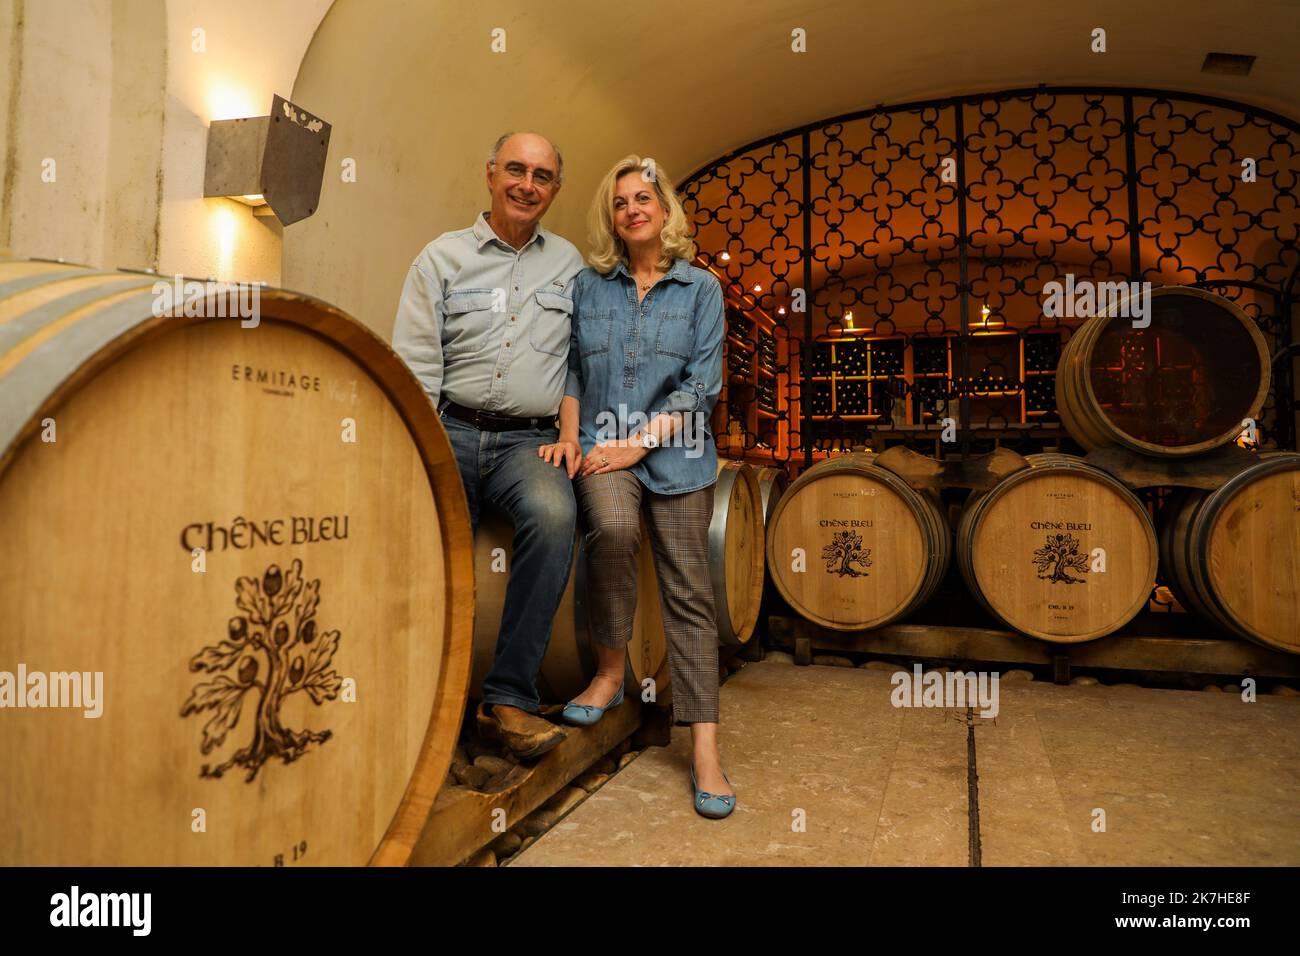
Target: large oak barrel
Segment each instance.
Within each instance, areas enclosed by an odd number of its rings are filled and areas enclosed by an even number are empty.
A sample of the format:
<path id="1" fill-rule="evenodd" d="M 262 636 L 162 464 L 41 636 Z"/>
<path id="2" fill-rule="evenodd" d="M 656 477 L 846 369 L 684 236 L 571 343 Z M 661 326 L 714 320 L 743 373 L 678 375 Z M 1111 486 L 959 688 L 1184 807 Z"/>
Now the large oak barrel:
<path id="1" fill-rule="evenodd" d="M 1300 455 L 1293 453 L 1267 453 L 1212 492 L 1182 488 L 1167 504 L 1162 519 L 1160 542 L 1162 566 L 1180 603 L 1237 635 L 1276 650 L 1300 654 Z"/>
<path id="2" fill-rule="evenodd" d="M 709 535 L 709 558 L 717 629 L 720 643 L 735 646 L 749 641 L 757 624 L 764 581 L 764 515 L 762 494 L 754 468 L 744 462 L 722 459 L 719 463 Z"/>
<path id="3" fill-rule="evenodd" d="M 1153 526 L 1143 503 L 1117 479 L 1078 458 L 1059 454 L 1027 455 L 1030 467 L 1009 474 L 990 490 L 968 500 L 957 529 L 957 563 L 969 589 L 987 610 L 1008 626 L 1024 634 L 1061 644 L 1092 640 L 1119 629 L 1145 606 L 1155 578 L 1157 550 Z"/>
<path id="4" fill-rule="evenodd" d="M 1116 444 L 1151 456 L 1174 457 L 1198 454 L 1231 442 L 1241 433 L 1244 419 L 1257 420 L 1270 386 L 1270 362 L 1266 343 L 1255 323 L 1233 302 L 1198 288 L 1164 287 L 1151 292 L 1149 326 L 1135 329 L 1131 317 L 1101 315 L 1088 320 L 1074 332 L 1062 353 L 1056 378 L 1057 407 L 1064 427 L 1086 450 Z"/>
<path id="5" fill-rule="evenodd" d="M 0 632 L 0 767 L 0 865 L 404 864 L 450 763 L 464 703 L 470 661 L 473 591 L 470 530 L 463 491 L 448 441 L 422 388 L 387 345 L 342 311 L 303 294 L 260 288 L 260 324 L 242 328 L 240 318 L 202 318 L 231 310 L 212 290 L 187 290 L 183 315 L 155 315 L 157 278 L 12 258 L 0 262 Z"/>
<path id="6" fill-rule="evenodd" d="M 821 461 L 794 480 L 777 504 L 767 538 L 767 559 L 772 579 L 782 596 L 798 614 L 826 627 L 845 630 L 876 628 L 899 619 L 920 607 L 932 594 L 945 573 L 950 553 L 950 532 L 935 501 L 907 485 L 899 476 L 874 464 L 870 454 L 853 453 Z"/>
<path id="7" fill-rule="evenodd" d="M 595 660 L 588 635 L 585 575 L 578 572 L 586 558 L 582 551 L 582 535 L 580 531 L 576 536 L 573 564 L 567 585 L 554 618 L 551 635 L 537 680 L 538 693 L 543 703 L 565 703 L 585 689 L 595 671 Z M 481 699 L 483 682 L 494 661 L 513 552 L 513 526 L 507 516 L 491 507 L 484 507 L 481 512 L 474 545 L 475 560 L 476 604 L 473 659 L 470 694 L 473 699 Z"/>

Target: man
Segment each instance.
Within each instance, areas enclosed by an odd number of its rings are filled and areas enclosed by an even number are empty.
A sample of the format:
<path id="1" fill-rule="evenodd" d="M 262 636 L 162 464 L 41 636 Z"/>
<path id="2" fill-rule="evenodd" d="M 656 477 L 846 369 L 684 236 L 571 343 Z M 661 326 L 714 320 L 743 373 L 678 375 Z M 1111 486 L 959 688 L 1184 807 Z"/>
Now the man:
<path id="1" fill-rule="evenodd" d="M 492 206 L 469 228 L 443 234 L 428 244 L 410 267 L 398 309 L 392 342 L 438 408 L 458 461 L 475 529 L 483 503 L 501 508 L 514 523 L 513 557 L 493 665 L 483 684 L 483 700 L 476 717 L 481 734 L 504 743 L 521 759 L 539 756 L 565 740 L 564 732 L 540 716 L 536 679 L 549 641 L 552 622 L 568 579 L 573 554 L 576 507 L 570 480 L 582 457 L 577 441 L 561 442 L 554 466 L 539 457 L 540 446 L 559 442 L 555 420 L 564 392 L 573 305 L 568 288 L 584 262 L 573 244 L 539 226 L 562 183 L 562 157 L 550 141 L 533 132 L 501 136 L 491 151 L 485 171 Z M 559 424 L 566 436 L 578 434 L 577 416 L 567 409 Z"/>

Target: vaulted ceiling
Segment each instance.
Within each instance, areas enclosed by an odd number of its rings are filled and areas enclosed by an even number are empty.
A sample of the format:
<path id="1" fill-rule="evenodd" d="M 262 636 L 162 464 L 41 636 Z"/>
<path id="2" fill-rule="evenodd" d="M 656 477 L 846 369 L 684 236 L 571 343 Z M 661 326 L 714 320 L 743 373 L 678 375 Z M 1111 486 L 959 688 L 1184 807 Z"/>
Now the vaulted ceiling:
<path id="1" fill-rule="evenodd" d="M 1246 8 L 1204 0 L 1097 0 L 1086 5 L 1002 0 L 826 0 L 750 0 L 707 4 L 670 0 L 648 6 L 577 0 L 540 4 L 511 0 L 487 4 L 337 0 L 317 31 L 298 76 L 293 99 L 334 123 L 330 161 L 356 160 L 356 182 L 327 175 L 318 214 L 285 231 L 284 283 L 335 300 L 386 336 L 407 267 L 422 246 L 442 231 L 464 227 L 487 202 L 482 169 L 487 146 L 504 130 L 534 128 L 551 137 L 564 150 L 566 180 L 546 223 L 585 249 L 585 216 L 595 182 L 609 165 L 629 152 L 651 155 L 675 179 L 761 136 L 877 104 L 1049 83 L 1144 86 L 1215 94 L 1300 117 L 1300 61 L 1293 48 L 1300 31 L 1300 5 L 1291 0 L 1261 0 Z M 1202 74 L 1202 61 L 1212 51 L 1255 55 L 1250 76 Z M 1105 29 L 1106 52 L 1093 52 L 1093 30 Z M 792 31 L 803 31 L 807 52 L 792 52 Z"/>

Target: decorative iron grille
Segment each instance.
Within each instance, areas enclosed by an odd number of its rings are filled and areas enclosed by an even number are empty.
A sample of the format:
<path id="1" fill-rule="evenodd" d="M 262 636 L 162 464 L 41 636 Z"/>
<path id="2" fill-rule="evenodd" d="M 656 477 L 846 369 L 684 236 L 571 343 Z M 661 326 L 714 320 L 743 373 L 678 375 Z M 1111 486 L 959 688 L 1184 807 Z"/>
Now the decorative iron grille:
<path id="1" fill-rule="evenodd" d="M 717 160 L 683 180 L 680 190 L 700 248 L 700 263 L 715 270 L 728 291 L 727 372 L 714 428 L 723 454 L 799 469 L 835 449 L 904 443 L 927 454 L 976 453 L 1000 444 L 1026 453 L 1052 448 L 1078 452 L 1056 416 L 1054 377 L 1059 349 L 1081 321 L 1043 317 L 1043 284 L 1064 278 L 1198 285 L 1234 300 L 1258 324 L 1274 357 L 1272 388 L 1258 424 L 1262 446 L 1296 448 L 1292 311 L 1300 259 L 1296 182 L 1300 172 L 1300 123 L 1272 113 L 1227 100 L 1148 89 L 1038 87 L 871 109 L 769 136 Z M 945 419 L 956 425 L 956 441 L 942 441 Z M 1254 181 L 1243 181 L 1243 160 L 1254 161 Z"/>

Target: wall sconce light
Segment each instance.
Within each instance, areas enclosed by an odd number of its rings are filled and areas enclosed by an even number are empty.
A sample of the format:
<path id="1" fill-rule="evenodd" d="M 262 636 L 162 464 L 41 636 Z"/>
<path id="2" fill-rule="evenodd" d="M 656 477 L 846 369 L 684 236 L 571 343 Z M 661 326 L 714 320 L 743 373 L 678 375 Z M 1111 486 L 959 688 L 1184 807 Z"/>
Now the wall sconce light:
<path id="1" fill-rule="evenodd" d="M 853 322 L 853 315 L 852 311 L 846 311 L 844 315 L 844 324 L 846 329 L 852 330 L 854 329 Z"/>
<path id="2" fill-rule="evenodd" d="M 228 197 L 255 207 L 255 215 L 273 215 L 285 226 L 313 215 L 318 205 L 331 129 L 331 125 L 301 109 L 277 94 L 273 96 L 270 116 L 214 121 L 209 127 L 204 188 L 204 197 Z"/>

